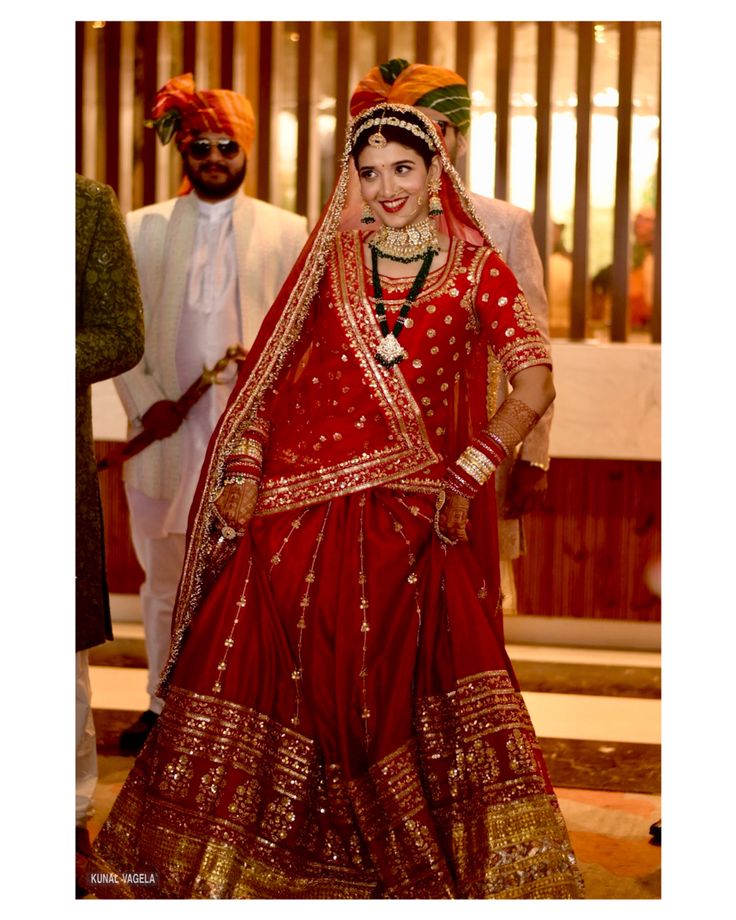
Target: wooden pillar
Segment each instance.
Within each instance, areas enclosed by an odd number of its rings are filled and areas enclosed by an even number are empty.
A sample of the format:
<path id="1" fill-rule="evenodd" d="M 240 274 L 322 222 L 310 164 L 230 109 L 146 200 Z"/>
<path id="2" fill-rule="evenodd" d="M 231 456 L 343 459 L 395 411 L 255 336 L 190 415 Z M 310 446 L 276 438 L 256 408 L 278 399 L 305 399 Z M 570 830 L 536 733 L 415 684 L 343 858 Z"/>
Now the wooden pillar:
<path id="1" fill-rule="evenodd" d="M 220 51 L 220 76 L 219 87 L 226 89 L 233 89 L 234 36 L 234 22 L 221 22 Z"/>
<path id="2" fill-rule="evenodd" d="M 84 132 L 83 127 L 83 96 L 84 74 L 85 44 L 85 22 L 76 21 L 75 26 L 76 45 L 75 88 L 75 170 L 79 175 L 83 173 L 82 157 Z"/>
<path id="3" fill-rule="evenodd" d="M 550 249 L 549 242 L 549 198 L 551 139 L 552 70 L 554 55 L 554 22 L 539 22 L 537 28 L 538 34 L 537 45 L 536 118 L 537 124 L 536 139 L 535 186 L 535 198 L 533 220 L 534 234 L 542 260 L 545 281 L 548 275 L 549 253 Z"/>
<path id="4" fill-rule="evenodd" d="M 618 93 L 619 98 L 614 223 L 614 247 L 611 334 L 611 342 L 625 342 L 628 336 L 629 320 L 630 225 L 630 188 L 633 99 L 633 77 L 636 23 L 632 22 L 620 22 Z"/>
<path id="5" fill-rule="evenodd" d="M 312 151 L 313 120 L 312 115 L 312 50 L 313 46 L 312 21 L 298 23 L 299 40 L 298 45 L 297 123 L 297 164 L 296 213 L 305 215 L 309 213 L 309 193 L 313 160 Z"/>
<path id="6" fill-rule="evenodd" d="M 498 22 L 497 27 L 496 92 L 496 139 L 495 162 L 495 197 L 506 200 L 509 192 L 509 156 L 510 134 L 510 96 L 511 64 L 513 57 L 513 22 Z"/>
<path id="7" fill-rule="evenodd" d="M 576 121 L 577 130 L 576 145 L 573 244 L 573 265 L 571 289 L 570 339 L 583 340 L 586 333 L 586 317 L 588 298 L 588 268 L 590 189 L 590 157 L 594 31 L 592 22 L 580 22 L 578 27 L 577 94 Z"/>
<path id="8" fill-rule="evenodd" d="M 261 22 L 259 28 L 260 33 L 259 52 L 258 110 L 260 114 L 260 125 L 257 137 L 258 161 L 258 186 L 257 197 L 269 202 L 271 191 L 271 110 L 272 102 L 271 77 L 273 50 L 273 22 Z"/>

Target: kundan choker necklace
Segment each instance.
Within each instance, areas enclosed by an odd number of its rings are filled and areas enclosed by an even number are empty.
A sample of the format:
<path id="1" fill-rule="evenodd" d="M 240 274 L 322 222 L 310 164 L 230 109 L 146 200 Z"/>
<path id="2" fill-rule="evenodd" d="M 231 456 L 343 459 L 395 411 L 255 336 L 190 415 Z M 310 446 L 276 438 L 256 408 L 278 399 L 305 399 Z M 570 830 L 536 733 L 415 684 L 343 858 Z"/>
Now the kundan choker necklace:
<path id="1" fill-rule="evenodd" d="M 383 225 L 368 244 L 373 252 L 390 260 L 402 263 L 410 263 L 424 259 L 428 252 L 439 253 L 439 241 L 437 231 L 431 218 L 427 217 L 401 228 L 393 228 Z"/>
<path id="2" fill-rule="evenodd" d="M 377 361 L 386 368 L 391 368 L 407 357 L 407 353 L 401 346 L 398 341 L 413 303 L 419 294 L 427 278 L 433 259 L 440 247 L 425 249 L 421 255 L 422 263 L 395 323 L 393 330 L 389 329 L 378 268 L 378 257 L 382 252 L 371 244 L 373 289 L 376 300 L 375 311 L 384 337 L 375 355 Z M 408 259 L 398 261 L 414 261 Z"/>

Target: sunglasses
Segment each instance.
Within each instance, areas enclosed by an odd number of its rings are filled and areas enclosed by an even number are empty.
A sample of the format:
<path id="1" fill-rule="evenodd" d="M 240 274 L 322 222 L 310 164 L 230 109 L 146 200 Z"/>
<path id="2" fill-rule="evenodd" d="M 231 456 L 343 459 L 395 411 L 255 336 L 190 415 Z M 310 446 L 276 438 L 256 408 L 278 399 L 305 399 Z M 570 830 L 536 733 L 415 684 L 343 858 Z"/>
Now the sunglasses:
<path id="1" fill-rule="evenodd" d="M 435 121 L 435 123 L 443 137 L 446 137 L 447 132 L 448 128 L 453 128 L 457 127 L 452 123 L 447 121 Z"/>
<path id="2" fill-rule="evenodd" d="M 215 141 L 211 141 L 207 139 L 199 139 L 194 141 L 189 145 L 187 153 L 195 160 L 205 160 L 210 154 L 211 149 L 216 146 L 221 156 L 227 159 L 232 159 L 237 156 L 240 150 L 239 144 L 235 140 L 229 139 L 222 139 Z"/>

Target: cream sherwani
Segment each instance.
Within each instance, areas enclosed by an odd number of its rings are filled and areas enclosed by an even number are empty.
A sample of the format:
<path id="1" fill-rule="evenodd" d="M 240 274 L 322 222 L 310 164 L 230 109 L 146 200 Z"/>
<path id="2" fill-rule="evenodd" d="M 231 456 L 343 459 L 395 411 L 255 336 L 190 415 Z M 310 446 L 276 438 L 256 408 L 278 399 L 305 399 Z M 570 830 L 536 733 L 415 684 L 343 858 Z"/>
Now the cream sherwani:
<path id="1" fill-rule="evenodd" d="M 306 219 L 240 193 L 211 205 L 192 194 L 131 212 L 126 222 L 141 283 L 146 331 L 145 357 L 137 366 L 114 381 L 128 418 L 130 437 L 141 431 L 140 417 L 158 400 L 176 400 L 206 367 L 211 367 L 229 347 L 239 343 L 249 349 L 267 312 L 307 238 Z M 168 650 L 172 610 L 183 561 L 187 517 L 209 438 L 223 410 L 235 378 L 235 367 L 230 365 L 223 385 L 211 387 L 191 411 L 177 433 L 155 442 L 125 464 L 124 472 L 134 548 L 146 577 L 140 592 L 149 667 L 149 691 L 153 711 L 160 711 L 162 704 L 153 694 Z"/>
<path id="2" fill-rule="evenodd" d="M 133 370 L 115 379 L 115 385 L 131 425 L 131 436 L 140 432 L 140 417 L 156 402 L 163 399 L 176 400 L 184 391 L 177 367 L 177 335 L 180 325 L 197 225 L 199 200 L 194 193 L 128 213 L 126 221 L 142 288 L 146 336 L 144 358 Z M 306 219 L 238 192 L 234 197 L 232 220 L 238 271 L 238 295 L 244 347 L 250 348 L 264 317 L 307 238 Z M 125 483 L 153 498 L 171 500 L 175 494 L 181 474 L 181 432 L 151 445 L 125 464 Z"/>
<path id="3" fill-rule="evenodd" d="M 549 349 L 549 307 L 544 285 L 542 264 L 533 234 L 530 212 L 504 201 L 472 194 L 477 214 L 519 282 L 534 316 L 541 335 Z M 495 476 L 499 509 L 499 541 L 506 612 L 516 611 L 515 590 L 510 561 L 524 552 L 524 537 L 521 519 L 505 519 L 501 516 L 511 465 L 508 461 L 500 467 Z M 518 454 L 523 460 L 545 465 L 549 458 L 549 442 L 553 411 L 551 406 L 520 447 Z M 509 389 L 506 379 L 501 374 L 497 396 L 499 404 L 506 396 Z"/>

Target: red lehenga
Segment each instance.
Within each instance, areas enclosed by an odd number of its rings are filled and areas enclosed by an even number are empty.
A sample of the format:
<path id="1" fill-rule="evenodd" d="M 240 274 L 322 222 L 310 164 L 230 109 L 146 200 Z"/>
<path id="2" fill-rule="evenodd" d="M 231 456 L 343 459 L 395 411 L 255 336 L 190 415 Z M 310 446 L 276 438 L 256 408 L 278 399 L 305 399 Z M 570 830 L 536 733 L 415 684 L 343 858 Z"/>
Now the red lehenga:
<path id="1" fill-rule="evenodd" d="M 492 411 L 489 347 L 506 373 L 550 361 L 516 281 L 493 248 L 453 238 L 446 265 L 430 275 L 401 339 L 409 358 L 388 371 L 374 360 L 380 334 L 357 231 L 334 236 L 326 263 L 298 323 L 283 309 L 271 316 L 210 449 L 193 515 L 165 685 L 166 705 L 95 843 L 99 897 L 181 898 L 581 898 L 579 872 L 539 746 L 503 644 L 493 483 L 473 501 L 471 542 L 447 548 L 434 533 L 435 499 L 446 468 Z M 231 434 L 256 414 L 271 426 L 256 516 L 229 556 L 207 508 Z M 396 282 L 384 295 L 397 311 L 410 283 Z"/>

